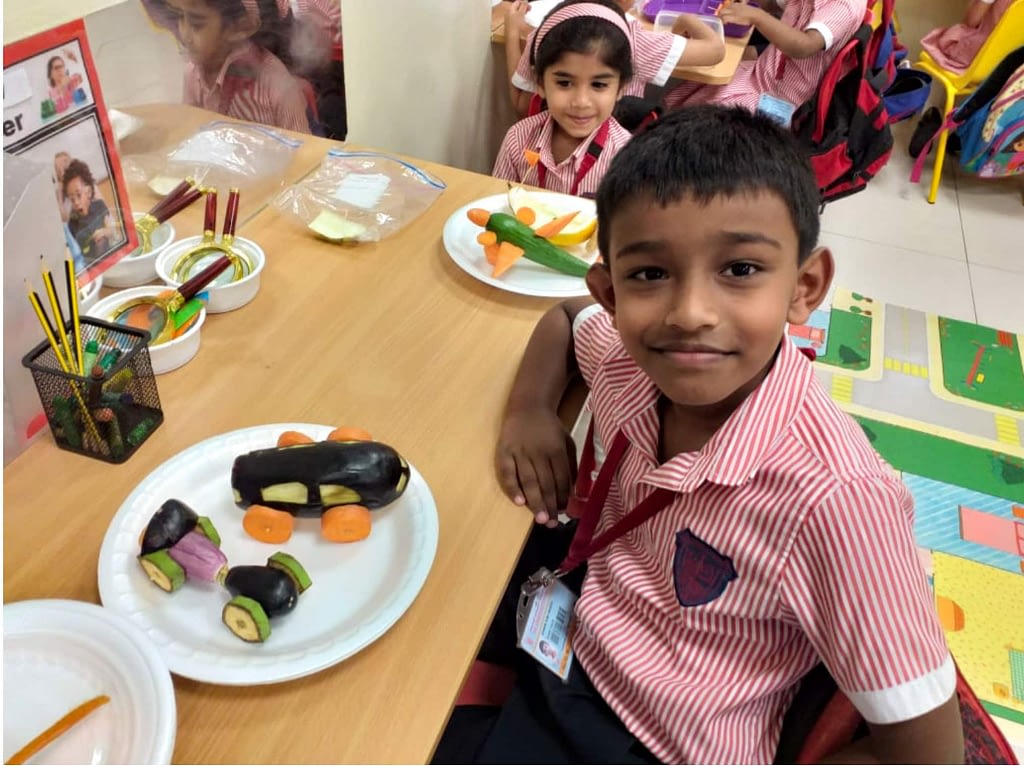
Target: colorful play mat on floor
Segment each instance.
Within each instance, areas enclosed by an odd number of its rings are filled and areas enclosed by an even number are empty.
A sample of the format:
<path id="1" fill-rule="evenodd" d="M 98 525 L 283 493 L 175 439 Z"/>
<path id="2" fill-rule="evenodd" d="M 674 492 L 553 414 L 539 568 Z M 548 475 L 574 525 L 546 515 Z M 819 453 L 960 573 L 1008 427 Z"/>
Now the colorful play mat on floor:
<path id="1" fill-rule="evenodd" d="M 915 533 L 951 651 L 974 691 L 1017 749 L 1024 749 L 1024 361 L 1024 336 L 877 302 L 854 292 L 837 289 L 830 309 L 815 311 L 808 324 L 789 328 L 796 344 L 815 348 L 817 373 L 839 405 L 859 422 L 879 453 L 902 474 L 916 501 Z"/>

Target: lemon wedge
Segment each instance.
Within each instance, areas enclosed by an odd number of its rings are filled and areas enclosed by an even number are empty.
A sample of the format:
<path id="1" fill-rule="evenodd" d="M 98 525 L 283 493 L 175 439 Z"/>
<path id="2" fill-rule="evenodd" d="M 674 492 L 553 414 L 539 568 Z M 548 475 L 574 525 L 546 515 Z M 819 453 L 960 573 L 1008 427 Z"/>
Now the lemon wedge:
<path id="1" fill-rule="evenodd" d="M 534 230 L 555 219 L 572 212 L 578 213 L 557 235 L 550 238 L 550 242 L 558 246 L 565 247 L 580 244 L 590 238 L 596 227 L 596 212 L 592 202 L 568 195 L 545 193 L 542 198 L 519 186 L 510 186 L 508 193 L 509 206 L 515 212 L 524 207 L 530 207 L 536 215 L 536 220 L 533 225 Z"/>

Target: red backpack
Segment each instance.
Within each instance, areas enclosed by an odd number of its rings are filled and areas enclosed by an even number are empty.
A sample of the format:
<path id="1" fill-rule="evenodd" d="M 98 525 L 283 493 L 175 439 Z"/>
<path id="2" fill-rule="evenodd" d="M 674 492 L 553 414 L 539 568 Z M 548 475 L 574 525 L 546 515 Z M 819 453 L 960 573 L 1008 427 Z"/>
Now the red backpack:
<path id="1" fill-rule="evenodd" d="M 891 23 L 894 0 L 882 0 L 882 18 L 872 25 L 872 12 L 868 11 L 860 28 L 839 52 L 826 71 L 814 97 L 797 109 L 792 121 L 794 134 L 807 151 L 818 182 L 823 204 L 860 191 L 888 161 L 894 145 L 883 95 L 895 77 L 895 64 L 891 44 L 886 55 L 880 55 Z"/>

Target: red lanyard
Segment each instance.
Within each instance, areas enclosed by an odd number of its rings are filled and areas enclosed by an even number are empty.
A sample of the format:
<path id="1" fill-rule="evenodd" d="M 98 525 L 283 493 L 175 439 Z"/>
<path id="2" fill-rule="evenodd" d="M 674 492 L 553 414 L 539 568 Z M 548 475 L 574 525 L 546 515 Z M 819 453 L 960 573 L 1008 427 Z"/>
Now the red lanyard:
<path id="1" fill-rule="evenodd" d="M 624 535 L 641 525 L 667 506 L 676 494 L 672 490 L 657 488 L 626 515 L 595 539 L 594 535 L 612 481 L 628 445 L 628 440 L 621 430 L 615 437 L 596 480 L 591 484 L 591 475 L 593 467 L 593 424 L 591 422 L 577 480 L 576 499 L 584 504 L 578 527 L 567 555 L 555 573 L 556 577 L 565 575 Z"/>
<path id="2" fill-rule="evenodd" d="M 610 117 L 599 128 L 588 146 L 577 170 L 570 192 L 574 196 L 578 194 L 579 184 L 591 169 L 602 152 L 609 132 Z M 546 188 L 545 183 L 547 168 L 538 160 L 536 166 L 539 188 Z"/>

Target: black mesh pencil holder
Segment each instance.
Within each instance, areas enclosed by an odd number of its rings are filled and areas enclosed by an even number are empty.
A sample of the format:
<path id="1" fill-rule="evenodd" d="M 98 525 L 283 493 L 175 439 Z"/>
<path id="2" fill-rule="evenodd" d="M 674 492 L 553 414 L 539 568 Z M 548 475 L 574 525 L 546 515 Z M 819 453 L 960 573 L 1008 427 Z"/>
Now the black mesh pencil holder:
<path id="1" fill-rule="evenodd" d="M 99 366 L 103 374 L 94 376 L 87 369 L 84 377 L 63 372 L 53 350 L 46 340 L 23 357 L 22 364 L 31 371 L 54 439 L 60 448 L 114 463 L 126 461 L 164 420 L 149 354 L 148 332 L 88 317 L 79 320 L 83 353 L 91 340 L 95 340 L 98 346 L 93 367 Z M 74 343 L 70 322 L 67 327 L 69 340 Z"/>

